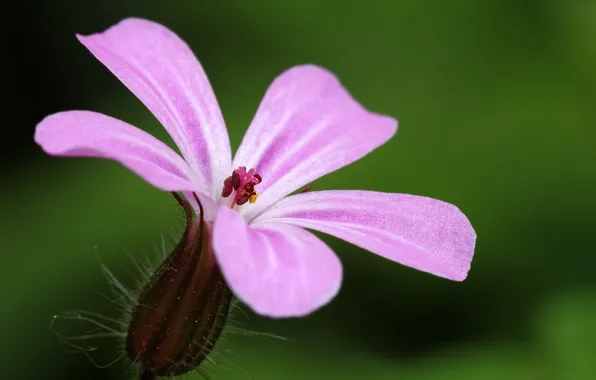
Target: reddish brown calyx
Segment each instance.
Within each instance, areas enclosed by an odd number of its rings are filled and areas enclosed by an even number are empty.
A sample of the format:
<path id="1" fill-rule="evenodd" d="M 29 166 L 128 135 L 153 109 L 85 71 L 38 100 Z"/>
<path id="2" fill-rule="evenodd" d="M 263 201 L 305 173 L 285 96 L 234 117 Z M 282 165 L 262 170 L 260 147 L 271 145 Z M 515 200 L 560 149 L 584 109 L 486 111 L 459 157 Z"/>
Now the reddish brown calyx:
<path id="1" fill-rule="evenodd" d="M 247 171 L 245 167 L 239 167 L 233 171 L 232 175 L 225 179 L 222 191 L 222 197 L 226 198 L 233 195 L 232 208 L 236 205 L 240 206 L 248 202 L 251 203 L 255 203 L 258 197 L 258 195 L 255 190 L 255 186 L 262 182 L 261 175 L 257 174 L 255 169 L 253 168 Z"/>
<path id="2" fill-rule="evenodd" d="M 181 240 L 167 259 L 156 271 L 138 298 L 137 306 L 133 309 L 127 337 L 127 352 L 130 359 L 141 364 L 144 371 L 142 376 L 149 379 L 153 376 L 172 376 L 187 373 L 198 367 L 207 357 L 215 345 L 224 327 L 227 317 L 232 295 L 224 280 L 216 261 L 211 247 L 209 226 L 204 220 L 202 207 L 198 198 L 200 213 L 193 222 L 191 205 L 174 193 L 175 197 L 185 210 L 187 218 L 187 225 Z"/>

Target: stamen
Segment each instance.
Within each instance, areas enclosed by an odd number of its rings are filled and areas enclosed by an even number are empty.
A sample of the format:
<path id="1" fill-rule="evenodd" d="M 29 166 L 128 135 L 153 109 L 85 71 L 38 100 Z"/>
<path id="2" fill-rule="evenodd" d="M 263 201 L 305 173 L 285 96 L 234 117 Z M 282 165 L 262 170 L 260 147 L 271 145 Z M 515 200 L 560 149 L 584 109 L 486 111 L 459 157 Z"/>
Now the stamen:
<path id="1" fill-rule="evenodd" d="M 254 184 L 253 182 L 249 182 L 245 184 L 244 189 L 247 193 L 253 193 L 254 191 Z"/>
<path id="2" fill-rule="evenodd" d="M 233 180 L 232 176 L 229 176 L 224 182 L 224 186 L 222 190 L 222 197 L 229 197 L 234 189 L 233 188 L 232 182 Z"/>
<path id="3" fill-rule="evenodd" d="M 222 190 L 222 197 L 226 198 L 231 195 L 234 196 L 230 207 L 240 206 L 248 202 L 255 203 L 258 197 L 258 195 L 255 190 L 255 186 L 262 182 L 262 178 L 253 167 L 247 171 L 245 166 L 240 166 L 232 172 L 232 175 L 224 180 L 224 184 Z"/>
<path id="4" fill-rule="evenodd" d="M 231 178 L 232 178 L 232 186 L 234 190 L 238 190 L 239 186 L 240 188 L 241 180 L 239 174 L 235 171 L 234 171 Z"/>
<path id="5" fill-rule="evenodd" d="M 246 193 L 244 193 L 236 200 L 236 204 L 238 205 L 242 205 L 246 203 L 246 202 L 250 200 L 250 195 Z"/>

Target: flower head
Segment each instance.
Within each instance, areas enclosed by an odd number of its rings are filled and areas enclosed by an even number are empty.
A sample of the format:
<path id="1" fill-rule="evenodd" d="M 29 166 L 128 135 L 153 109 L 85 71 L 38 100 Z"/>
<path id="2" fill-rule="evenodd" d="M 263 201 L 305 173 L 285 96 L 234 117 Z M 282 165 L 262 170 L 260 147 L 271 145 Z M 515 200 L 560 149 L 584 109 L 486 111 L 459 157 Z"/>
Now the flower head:
<path id="1" fill-rule="evenodd" d="M 35 140 L 50 155 L 99 157 L 118 161 L 159 189 L 184 193 L 196 210 L 202 205 L 201 217 L 209 227 L 213 252 L 224 279 L 236 296 L 259 314 L 274 317 L 304 316 L 329 302 L 339 290 L 342 274 L 341 262 L 328 246 L 306 229 L 317 230 L 340 238 L 386 258 L 425 272 L 458 281 L 464 280 L 470 267 L 476 236 L 467 218 L 453 205 L 425 197 L 360 190 L 318 191 L 289 195 L 320 177 L 358 160 L 387 141 L 397 131 L 397 121 L 390 117 L 370 112 L 357 102 L 328 70 L 312 65 L 296 66 L 279 75 L 269 87 L 233 160 L 227 131 L 217 101 L 202 67 L 189 48 L 176 34 L 161 25 L 141 19 L 127 19 L 101 33 L 78 37 L 91 53 L 127 86 L 159 120 L 177 145 L 180 155 L 147 133 L 122 121 L 91 111 L 69 111 L 48 116 L 36 127 Z"/>

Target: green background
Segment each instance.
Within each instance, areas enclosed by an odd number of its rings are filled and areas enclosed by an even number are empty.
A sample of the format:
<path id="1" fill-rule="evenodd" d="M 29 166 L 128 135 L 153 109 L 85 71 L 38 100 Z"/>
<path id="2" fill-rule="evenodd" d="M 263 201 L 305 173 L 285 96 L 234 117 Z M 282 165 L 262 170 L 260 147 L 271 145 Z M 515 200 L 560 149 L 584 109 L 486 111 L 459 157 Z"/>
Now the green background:
<path id="1" fill-rule="evenodd" d="M 96 33 L 128 16 L 145 17 L 166 25 L 188 42 L 203 64 L 218 97 L 234 147 L 238 145 L 267 86 L 280 71 L 299 63 L 314 63 L 330 68 L 367 108 L 399 118 L 400 129 L 394 139 L 364 159 L 314 183 L 314 189 L 365 189 L 426 195 L 454 203 L 469 217 L 479 237 L 469 278 L 463 283 L 450 282 L 395 264 L 333 238 L 324 237 L 344 261 L 344 284 L 338 297 L 328 306 L 303 319 L 273 320 L 247 313 L 234 319 L 253 330 L 282 335 L 288 340 L 229 335 L 223 353 L 213 358 L 221 365 L 210 370 L 212 379 L 596 379 L 596 222 L 596 2 L 588 0 L 318 1 L 106 1 L 93 3 L 69 1 L 12 3 L 5 47 L 5 115 L 0 202 L 0 240 L 2 255 L 0 334 L 0 379 L 132 379 L 125 362 L 99 370 L 84 355 L 65 344 L 50 328 L 52 315 L 79 308 L 117 317 L 116 308 L 100 295 L 110 293 L 98 257 L 126 286 L 135 287 L 135 266 L 126 252 L 138 260 L 155 257 L 163 236 L 175 237 L 183 222 L 172 196 L 154 189 L 116 163 L 89 159 L 59 159 L 46 156 L 32 142 L 35 124 L 47 114 L 68 109 L 90 109 L 121 118 L 169 142 L 166 134 L 145 107 L 75 40 L 74 33 Z M 98 348 L 89 353 L 101 365 L 120 356 L 117 340 L 99 339 L 79 344 Z M 55 326 L 62 334 L 88 332 L 91 326 L 71 321 L 61 321 Z"/>

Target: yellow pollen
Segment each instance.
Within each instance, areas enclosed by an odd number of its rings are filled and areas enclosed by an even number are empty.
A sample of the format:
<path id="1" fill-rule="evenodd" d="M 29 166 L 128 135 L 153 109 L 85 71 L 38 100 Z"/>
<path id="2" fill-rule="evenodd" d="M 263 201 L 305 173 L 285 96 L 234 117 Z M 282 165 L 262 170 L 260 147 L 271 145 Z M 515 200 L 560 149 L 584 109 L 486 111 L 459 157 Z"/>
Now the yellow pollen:
<path id="1" fill-rule="evenodd" d="M 254 193 L 250 195 L 249 199 L 249 203 L 253 204 L 254 203 L 255 203 L 258 197 L 258 194 Z"/>

